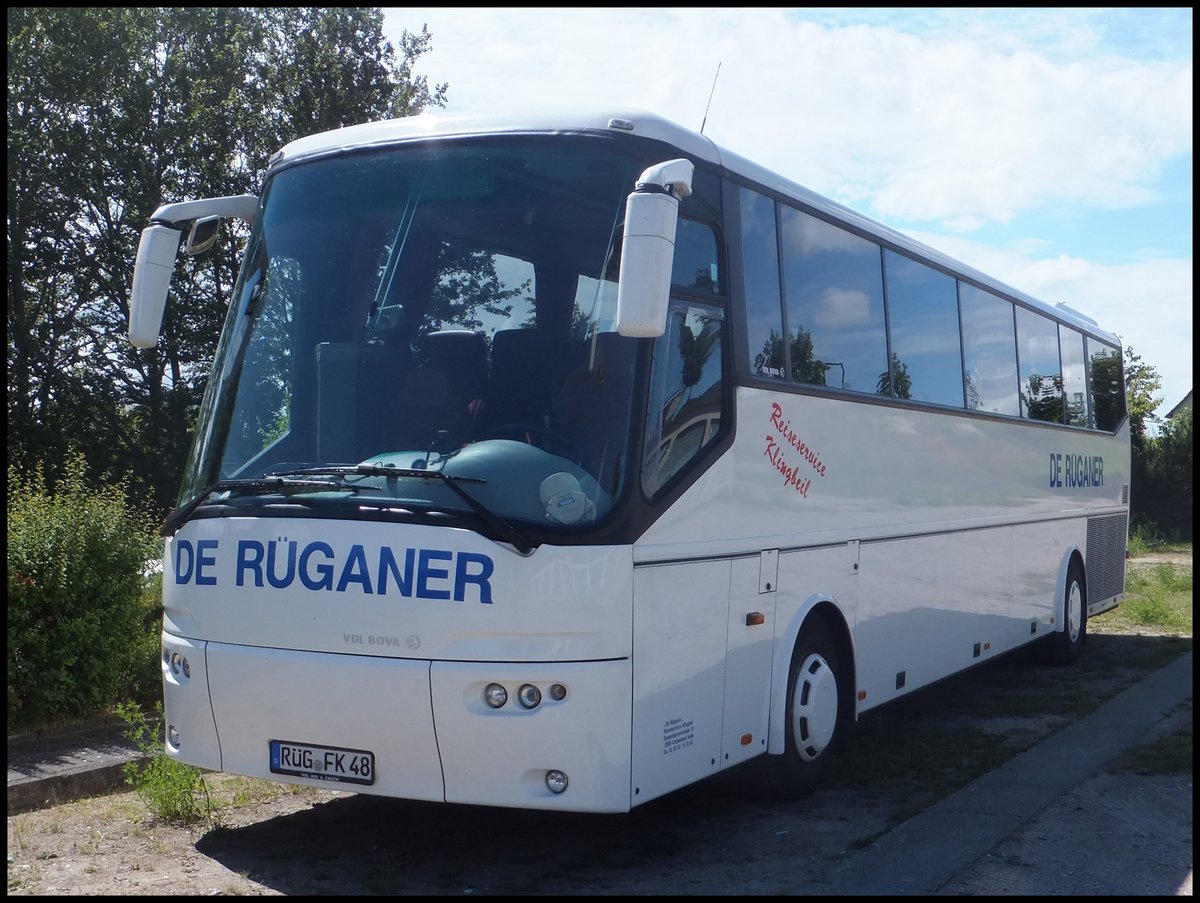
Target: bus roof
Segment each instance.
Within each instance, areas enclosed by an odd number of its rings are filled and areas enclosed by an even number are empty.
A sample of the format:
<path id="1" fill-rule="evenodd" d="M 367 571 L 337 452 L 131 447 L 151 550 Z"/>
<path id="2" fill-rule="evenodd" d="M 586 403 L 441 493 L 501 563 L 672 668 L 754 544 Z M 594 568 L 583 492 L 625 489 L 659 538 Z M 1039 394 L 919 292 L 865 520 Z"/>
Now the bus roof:
<path id="1" fill-rule="evenodd" d="M 1061 303 L 1050 304 L 1005 284 L 889 226 L 815 192 L 747 158 L 718 146 L 710 138 L 648 111 L 633 108 L 533 107 L 512 113 L 462 114 L 429 111 L 410 117 L 361 124 L 315 134 L 288 143 L 271 158 L 271 169 L 315 157 L 418 139 L 508 133 L 627 133 L 668 143 L 695 160 L 705 161 L 740 179 L 795 201 L 882 243 L 922 259 L 1119 347 L 1120 339 L 1083 314 Z"/>

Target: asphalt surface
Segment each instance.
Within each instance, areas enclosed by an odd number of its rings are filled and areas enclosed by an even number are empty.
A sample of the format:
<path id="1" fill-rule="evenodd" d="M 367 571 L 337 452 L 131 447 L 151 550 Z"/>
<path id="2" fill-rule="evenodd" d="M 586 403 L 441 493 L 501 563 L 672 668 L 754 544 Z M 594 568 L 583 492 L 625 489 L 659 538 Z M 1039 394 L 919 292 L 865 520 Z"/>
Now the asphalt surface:
<path id="1" fill-rule="evenodd" d="M 1105 765 L 1120 753 L 1163 732 L 1191 726 L 1192 656 L 1190 651 L 1086 717 L 886 833 L 842 861 L 831 883 L 792 888 L 794 894 L 857 895 L 984 895 L 988 894 L 1093 895 L 1192 895 L 1192 775 L 1147 777 L 1105 773 Z M 123 765 L 139 756 L 136 746 L 123 737 L 124 724 L 108 720 L 58 734 L 9 737 L 8 815 L 124 789 Z"/>

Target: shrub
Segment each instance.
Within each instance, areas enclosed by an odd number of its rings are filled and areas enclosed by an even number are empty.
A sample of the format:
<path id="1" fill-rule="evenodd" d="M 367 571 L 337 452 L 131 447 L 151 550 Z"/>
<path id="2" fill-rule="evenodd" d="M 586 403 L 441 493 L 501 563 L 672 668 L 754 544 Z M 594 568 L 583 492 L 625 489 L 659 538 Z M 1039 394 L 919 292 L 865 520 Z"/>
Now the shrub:
<path id="1" fill-rule="evenodd" d="M 201 770 L 170 758 L 165 754 L 162 733 L 162 705 L 160 701 L 155 707 L 156 717 L 149 720 L 140 707 L 130 702 L 116 705 L 116 712 L 126 723 L 125 736 L 137 746 L 144 760 L 126 763 L 124 767 L 126 782 L 133 787 L 154 816 L 169 823 L 186 825 L 200 822 L 217 823 L 219 813 L 210 796 Z"/>
<path id="2" fill-rule="evenodd" d="M 8 468 L 8 729 L 10 733 L 95 716 L 109 708 L 136 686 L 146 687 L 149 653 L 156 671 L 159 641 L 146 642 L 149 600 L 143 599 L 146 561 L 162 552 L 146 515 L 128 508 L 123 486 L 89 487 L 85 482 L 85 464 L 81 455 L 72 455 L 55 490 L 45 488 L 41 468 L 25 479 Z"/>

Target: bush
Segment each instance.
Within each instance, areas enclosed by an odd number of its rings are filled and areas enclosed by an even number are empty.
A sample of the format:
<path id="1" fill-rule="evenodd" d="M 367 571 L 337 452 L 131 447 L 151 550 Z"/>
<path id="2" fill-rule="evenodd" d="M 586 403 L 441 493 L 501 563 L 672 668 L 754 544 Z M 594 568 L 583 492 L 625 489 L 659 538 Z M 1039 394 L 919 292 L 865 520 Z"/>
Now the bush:
<path id="1" fill-rule="evenodd" d="M 123 769 L 126 781 L 138 794 L 154 816 L 169 823 L 186 825 L 204 821 L 216 825 L 219 813 L 210 796 L 201 770 L 166 757 L 162 734 L 162 705 L 160 701 L 155 707 L 156 716 L 149 720 L 140 707 L 130 702 L 116 705 L 116 712 L 126 723 L 125 737 L 136 745 L 143 756 L 143 760 L 126 763 Z"/>
<path id="2" fill-rule="evenodd" d="M 93 717 L 135 692 L 145 693 L 151 668 L 157 677 L 158 654 L 157 624 L 151 624 L 154 599 L 145 597 L 145 563 L 162 552 L 147 515 L 128 509 L 123 486 L 93 488 L 86 485 L 83 456 L 73 455 L 64 469 L 64 476 L 52 492 L 44 487 L 40 468 L 26 479 L 8 468 L 8 731 L 25 730 Z"/>

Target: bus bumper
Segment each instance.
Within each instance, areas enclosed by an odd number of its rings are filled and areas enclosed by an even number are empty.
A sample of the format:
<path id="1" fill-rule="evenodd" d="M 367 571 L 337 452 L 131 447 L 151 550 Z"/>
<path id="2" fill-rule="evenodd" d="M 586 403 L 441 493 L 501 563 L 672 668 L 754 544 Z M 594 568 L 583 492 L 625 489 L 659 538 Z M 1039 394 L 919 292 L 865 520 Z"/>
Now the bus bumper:
<path id="1" fill-rule="evenodd" d="M 169 756 L 205 769 L 310 786 L 409 799 L 509 807 L 591 812 L 624 812 L 630 810 L 631 669 L 629 660 L 565 663 L 502 663 L 442 662 L 282 650 L 187 640 L 163 633 L 164 682 Z M 370 785 L 277 772 L 272 763 L 271 742 L 372 754 L 374 767 Z M 483 691 L 491 682 L 504 686 L 508 700 L 498 708 L 489 707 Z M 529 709 L 519 702 L 520 688 L 527 684 L 537 688 L 541 701 Z M 546 780 L 551 770 L 565 776 L 566 790 L 555 793 Z M 171 665 L 187 657 L 187 675 Z"/>

